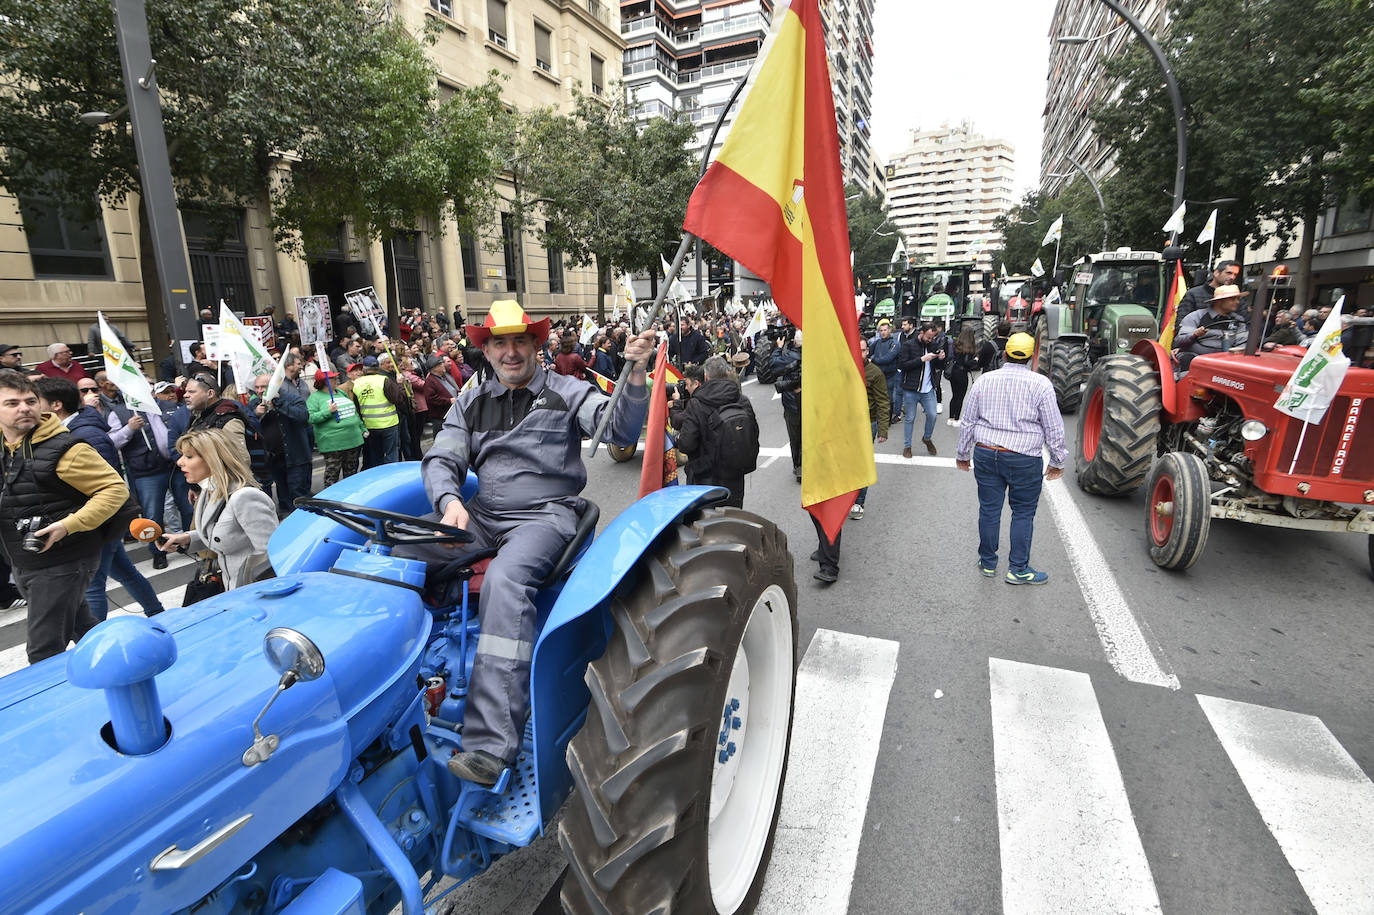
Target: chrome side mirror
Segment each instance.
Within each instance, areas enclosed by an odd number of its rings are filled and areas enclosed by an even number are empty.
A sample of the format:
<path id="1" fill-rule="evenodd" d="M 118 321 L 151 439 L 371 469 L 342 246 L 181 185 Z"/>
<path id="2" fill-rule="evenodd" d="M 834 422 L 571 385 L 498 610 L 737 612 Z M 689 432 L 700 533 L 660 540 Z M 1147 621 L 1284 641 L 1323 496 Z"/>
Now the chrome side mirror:
<path id="1" fill-rule="evenodd" d="M 264 652 L 269 663 L 281 675 L 276 691 L 253 722 L 254 742 L 242 755 L 243 766 L 249 767 L 267 761 L 279 746 L 280 740 L 277 734 L 262 735 L 259 727 L 260 722 L 281 694 L 297 682 L 308 682 L 317 679 L 324 673 L 325 664 L 321 651 L 307 636 L 293 629 L 277 626 L 264 636 Z"/>

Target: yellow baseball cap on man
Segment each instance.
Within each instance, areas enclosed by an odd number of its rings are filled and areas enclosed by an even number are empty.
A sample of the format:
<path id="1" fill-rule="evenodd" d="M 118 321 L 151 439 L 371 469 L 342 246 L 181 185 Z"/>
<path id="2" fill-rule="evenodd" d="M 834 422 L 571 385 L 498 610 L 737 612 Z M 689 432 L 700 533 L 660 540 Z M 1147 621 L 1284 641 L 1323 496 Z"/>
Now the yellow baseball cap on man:
<path id="1" fill-rule="evenodd" d="M 1035 340 L 1029 333 L 1019 332 L 1010 336 L 1005 347 L 1006 355 L 1015 359 L 1028 359 L 1035 353 Z"/>

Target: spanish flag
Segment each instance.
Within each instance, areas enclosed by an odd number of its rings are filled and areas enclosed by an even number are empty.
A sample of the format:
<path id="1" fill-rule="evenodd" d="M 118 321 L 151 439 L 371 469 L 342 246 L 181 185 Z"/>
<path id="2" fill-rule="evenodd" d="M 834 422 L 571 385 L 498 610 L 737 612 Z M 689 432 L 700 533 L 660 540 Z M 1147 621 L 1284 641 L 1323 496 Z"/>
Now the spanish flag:
<path id="1" fill-rule="evenodd" d="M 795 0 L 776 20 L 739 111 L 719 155 L 690 197 L 684 228 L 750 269 L 769 284 L 773 299 L 785 315 L 806 334 L 802 367 L 802 501 L 834 541 L 859 489 L 876 481 L 869 415 L 853 300 L 853 282 L 835 112 L 818 0 Z"/>
<path id="2" fill-rule="evenodd" d="M 1177 323 L 1177 309 L 1187 291 L 1187 286 L 1183 271 L 1182 260 L 1176 262 L 1176 270 L 1165 307 L 1165 311 L 1161 321 L 1159 343 L 1167 350 L 1171 350 Z"/>
<path id="3" fill-rule="evenodd" d="M 665 378 L 668 385 L 674 385 L 683 380 L 683 374 L 671 364 L 665 360 L 662 364 Z M 656 379 L 657 366 L 656 369 L 647 373 L 647 382 L 651 387 Z"/>
<path id="4" fill-rule="evenodd" d="M 591 379 L 602 392 L 609 395 L 614 391 L 615 383 L 612 379 L 606 377 L 588 368 L 587 372 L 591 377 Z"/>

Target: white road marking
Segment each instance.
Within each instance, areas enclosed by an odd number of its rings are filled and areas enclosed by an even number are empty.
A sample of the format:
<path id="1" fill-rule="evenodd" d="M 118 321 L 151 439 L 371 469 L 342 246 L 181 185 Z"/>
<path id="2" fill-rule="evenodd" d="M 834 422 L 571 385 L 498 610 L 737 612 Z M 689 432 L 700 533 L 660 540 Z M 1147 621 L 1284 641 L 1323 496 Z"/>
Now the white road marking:
<path id="1" fill-rule="evenodd" d="M 900 454 L 882 453 L 875 453 L 875 463 L 946 468 L 954 468 L 956 464 L 953 458 L 930 456 L 926 455 L 914 456 L 909 459 L 901 457 Z M 760 448 L 759 458 L 762 462 L 784 457 L 791 458 L 790 446 L 784 445 L 777 447 Z"/>
<path id="2" fill-rule="evenodd" d="M 1116 758 L 1087 674 L 992 658 L 989 667 L 1004 915 L 1048 915 L 1052 913 L 1159 913 L 1161 909 L 1148 863 L 1135 826 Z"/>
<path id="3" fill-rule="evenodd" d="M 1319 915 L 1350 915 L 1374 912 L 1374 785 L 1320 720 L 1311 716 L 1199 694 L 1198 701 L 1271 833 L 1278 843 Z"/>
<path id="4" fill-rule="evenodd" d="M 775 391 L 770 399 L 775 400 L 780 400 L 782 396 L 780 392 Z"/>
<path id="5" fill-rule="evenodd" d="M 1169 667 L 1161 649 L 1152 642 L 1131 610 L 1106 560 L 1094 539 L 1090 529 L 1063 481 L 1046 482 L 1043 488 L 1088 609 L 1109 662 L 1120 675 L 1134 682 L 1179 689 L 1179 680 Z"/>
<path id="6" fill-rule="evenodd" d="M 898 643 L 818 628 L 798 671 L 789 769 L 774 847 L 757 910 L 758 915 L 844 915 L 847 911 L 890 690 L 896 674 Z"/>

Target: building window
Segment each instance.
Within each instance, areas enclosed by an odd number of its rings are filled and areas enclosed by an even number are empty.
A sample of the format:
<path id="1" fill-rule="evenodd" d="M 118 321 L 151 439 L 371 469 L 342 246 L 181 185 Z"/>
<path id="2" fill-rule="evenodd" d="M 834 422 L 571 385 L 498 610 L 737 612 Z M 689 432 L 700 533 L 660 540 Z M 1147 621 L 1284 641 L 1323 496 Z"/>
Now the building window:
<path id="1" fill-rule="evenodd" d="M 187 244 L 195 301 L 202 307 L 214 307 L 222 299 L 232 310 L 248 315 L 256 315 L 251 273 L 243 229 L 244 211 L 237 209 L 212 212 L 188 208 L 182 210 L 182 222 Z"/>
<path id="2" fill-rule="evenodd" d="M 429 4 L 431 9 L 447 17 L 452 18 L 453 14 L 453 7 L 452 0 L 430 0 Z"/>
<path id="3" fill-rule="evenodd" d="M 546 249 L 549 290 L 550 294 L 565 294 L 565 287 L 563 257 L 561 250 L 551 246 Z"/>
<path id="4" fill-rule="evenodd" d="M 519 240 L 516 232 L 512 215 L 504 212 L 501 217 L 502 227 L 502 236 L 506 277 L 506 288 L 508 292 L 514 293 L 519 291 L 518 276 L 520 261 Z"/>
<path id="5" fill-rule="evenodd" d="M 548 28 L 536 22 L 534 26 L 535 53 L 536 65 L 545 72 L 552 72 L 552 34 Z"/>
<path id="6" fill-rule="evenodd" d="M 1356 196 L 1351 195 L 1336 210 L 1333 233 L 1337 235 L 1368 231 L 1371 223 L 1371 207 L 1362 206 Z"/>
<path id="7" fill-rule="evenodd" d="M 593 52 L 590 56 L 591 82 L 592 94 L 599 96 L 604 93 L 604 60 Z"/>
<path id="8" fill-rule="evenodd" d="M 503 48 L 509 47 L 507 25 L 507 3 L 503 0 L 487 0 L 488 38 L 491 42 Z"/>
<path id="9" fill-rule="evenodd" d="M 471 291 L 479 290 L 478 260 L 474 238 L 470 234 L 460 232 L 458 237 L 463 267 L 464 289 Z"/>
<path id="10" fill-rule="evenodd" d="M 99 207 L 94 203 L 85 207 L 61 204 L 53 200 L 37 197 L 21 197 L 19 203 L 35 277 L 82 277 L 111 278 L 111 272 L 105 245 Z"/>

